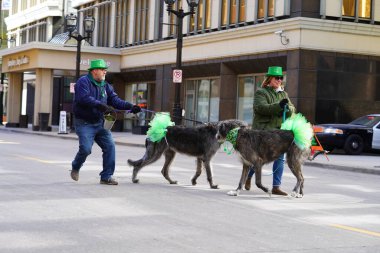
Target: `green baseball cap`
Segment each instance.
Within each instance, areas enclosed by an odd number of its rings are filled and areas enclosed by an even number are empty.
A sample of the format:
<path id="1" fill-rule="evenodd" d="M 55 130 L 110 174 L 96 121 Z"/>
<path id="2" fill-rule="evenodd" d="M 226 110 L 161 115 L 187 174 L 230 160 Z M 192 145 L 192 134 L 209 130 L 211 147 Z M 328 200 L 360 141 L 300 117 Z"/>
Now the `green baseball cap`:
<path id="1" fill-rule="evenodd" d="M 268 68 L 268 74 L 267 72 L 266 76 L 283 76 L 283 74 L 282 67 L 276 66 L 272 66 Z"/>
<path id="2" fill-rule="evenodd" d="M 106 63 L 103 59 L 93 59 L 95 60 L 91 60 L 90 64 L 90 68 L 88 70 L 90 71 L 94 69 L 108 69 L 108 67 Z"/>

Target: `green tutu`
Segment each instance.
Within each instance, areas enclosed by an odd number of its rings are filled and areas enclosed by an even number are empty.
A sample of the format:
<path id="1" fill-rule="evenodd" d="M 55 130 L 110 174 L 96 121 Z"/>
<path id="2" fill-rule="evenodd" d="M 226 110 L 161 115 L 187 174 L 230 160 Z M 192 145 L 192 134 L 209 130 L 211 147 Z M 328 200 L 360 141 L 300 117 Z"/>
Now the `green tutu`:
<path id="1" fill-rule="evenodd" d="M 173 124 L 175 123 L 171 121 L 169 113 L 156 113 L 152 121 L 149 123 L 150 127 L 147 132 L 147 135 L 149 139 L 153 142 L 158 142 L 162 140 L 166 135 L 167 131 L 167 127 L 175 125 Z"/>
<path id="2" fill-rule="evenodd" d="M 303 149 L 310 148 L 314 134 L 313 133 L 313 129 L 311 125 L 302 114 L 298 113 L 287 119 L 286 120 L 281 126 L 282 131 L 283 130 L 290 130 L 293 132 L 294 136 L 294 141 L 297 146 L 301 149 Z"/>

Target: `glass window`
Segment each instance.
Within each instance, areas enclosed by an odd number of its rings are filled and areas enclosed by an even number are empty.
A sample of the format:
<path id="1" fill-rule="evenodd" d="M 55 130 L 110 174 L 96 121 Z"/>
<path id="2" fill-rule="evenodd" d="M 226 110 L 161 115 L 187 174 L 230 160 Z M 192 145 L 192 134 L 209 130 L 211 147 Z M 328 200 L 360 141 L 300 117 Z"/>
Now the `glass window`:
<path id="1" fill-rule="evenodd" d="M 247 77 L 240 77 L 238 80 L 238 99 L 237 103 L 238 109 L 237 111 L 238 119 L 247 122 L 248 124 L 252 124 L 253 112 L 253 99 L 255 87 L 254 86 L 254 80 L 253 76 L 249 76 Z"/>
<path id="2" fill-rule="evenodd" d="M 223 26 L 227 25 L 228 11 L 227 4 L 227 0 L 222 0 L 222 4 L 221 17 L 221 25 Z"/>
<path id="3" fill-rule="evenodd" d="M 133 95 L 131 103 L 139 105 L 142 109 L 147 109 L 148 95 L 148 84 L 146 83 L 140 83 L 138 84 L 132 84 L 132 95 Z M 140 126 L 143 126 L 147 124 L 146 117 L 146 113 L 148 113 L 144 110 L 138 114 L 138 121 L 136 124 Z"/>
<path id="4" fill-rule="evenodd" d="M 274 0 L 259 0 L 258 3 L 258 9 L 257 18 L 260 19 L 267 17 L 273 17 L 274 15 Z M 267 7 L 267 11 L 266 9 Z M 266 17 L 265 15 L 266 13 Z"/>
<path id="5" fill-rule="evenodd" d="M 208 121 L 209 110 L 210 86 L 210 81 L 208 80 L 201 80 L 198 86 L 198 91 L 197 110 L 196 119 L 197 121 L 206 122 Z"/>
<path id="6" fill-rule="evenodd" d="M 219 121 L 219 113 L 220 95 L 220 91 L 219 86 L 220 88 L 220 83 L 219 79 L 215 79 L 211 80 L 211 88 L 210 107 L 210 114 L 209 121 L 211 122 L 215 122 Z"/>
<path id="7" fill-rule="evenodd" d="M 342 5 L 342 16 L 351 17 L 355 17 L 369 19 L 371 18 L 371 11 L 372 1 L 370 0 L 343 0 Z M 357 10 L 358 13 L 356 13 L 356 8 Z"/>
<path id="8" fill-rule="evenodd" d="M 115 47 L 123 47 L 129 43 L 128 41 L 129 21 L 130 11 L 129 4 L 129 0 L 117 0 L 116 5 L 116 18 L 115 43 Z"/>
<path id="9" fill-rule="evenodd" d="M 359 12 L 358 14 L 359 18 L 363 18 L 370 19 L 371 17 L 371 0 L 359 0 L 358 3 L 359 4 L 358 11 Z"/>
<path id="10" fill-rule="evenodd" d="M 239 22 L 245 22 L 246 20 L 246 4 L 245 2 L 247 1 L 243 0 L 240 0 L 239 13 Z"/>
<path id="11" fill-rule="evenodd" d="M 219 79 L 204 79 L 200 80 L 186 80 L 185 101 L 185 118 L 202 122 L 215 122 L 219 120 L 219 114 L 220 92 L 220 83 Z M 191 126 L 196 124 L 196 122 L 188 121 L 185 120 L 184 123 L 187 126 Z"/>
<path id="12" fill-rule="evenodd" d="M 196 30 L 201 30 L 210 28 L 211 26 L 211 0 L 200 0 L 199 3 L 198 7 L 196 10 L 196 15 L 190 15 L 190 32 L 192 32 Z M 196 19 L 196 24 L 195 21 L 195 17 Z M 195 28 L 196 25 L 196 29 Z"/>

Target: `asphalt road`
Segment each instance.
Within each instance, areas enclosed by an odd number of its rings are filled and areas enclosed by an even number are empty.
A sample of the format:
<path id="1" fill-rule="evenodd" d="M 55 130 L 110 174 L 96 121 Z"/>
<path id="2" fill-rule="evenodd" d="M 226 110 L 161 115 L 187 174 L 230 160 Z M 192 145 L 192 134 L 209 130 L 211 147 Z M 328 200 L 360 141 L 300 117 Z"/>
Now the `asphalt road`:
<path id="1" fill-rule="evenodd" d="M 79 182 L 72 181 L 69 176 L 70 163 L 77 150 L 78 141 L 9 132 L 0 132 L 0 149 L 2 154 L 0 160 L 0 252 L 96 252 L 229 252 L 345 252 L 380 252 L 379 175 L 323 169 L 304 166 L 305 195 L 302 199 L 274 196 L 270 197 L 260 190 L 245 191 L 238 197 L 227 196 L 227 191 L 236 188 L 242 170 L 236 156 L 219 152 L 213 160 L 214 178 L 221 188 L 217 190 L 209 189 L 205 175 L 201 175 L 197 186 L 190 186 L 190 179 L 195 171 L 195 159 L 179 155 L 172 165 L 171 177 L 179 181 L 179 185 L 169 185 L 160 174 L 163 159 L 143 169 L 139 175 L 140 184 L 131 183 L 131 169 L 126 162 L 127 158 L 136 159 L 141 158 L 145 150 L 139 147 L 117 146 L 117 166 L 115 176 L 119 181 L 119 186 L 100 185 L 98 176 L 102 162 L 100 149 L 95 145 L 92 154 L 82 169 Z M 282 188 L 290 191 L 296 182 L 294 177 L 286 168 Z M 263 181 L 266 185 L 271 186 L 270 167 L 266 166 Z"/>

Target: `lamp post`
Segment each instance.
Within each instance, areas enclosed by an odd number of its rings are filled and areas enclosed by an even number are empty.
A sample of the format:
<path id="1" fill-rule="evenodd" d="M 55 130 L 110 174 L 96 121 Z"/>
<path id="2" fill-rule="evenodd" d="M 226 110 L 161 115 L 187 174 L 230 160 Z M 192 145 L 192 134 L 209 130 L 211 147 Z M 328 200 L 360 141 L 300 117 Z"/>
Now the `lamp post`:
<path id="1" fill-rule="evenodd" d="M 177 44 L 176 65 L 176 69 L 172 71 L 178 73 L 182 75 L 181 71 L 182 65 L 182 58 L 183 36 L 183 18 L 189 15 L 195 14 L 195 8 L 199 5 L 199 0 L 186 0 L 188 5 L 190 8 L 190 12 L 185 12 L 181 6 L 178 10 L 173 10 L 173 5 L 177 0 L 164 0 L 167 5 L 167 9 L 169 16 L 171 12 L 173 14 L 177 17 Z M 181 82 L 175 82 L 175 96 L 173 108 L 173 115 L 174 121 L 176 125 L 180 125 L 182 121 L 182 110 L 180 102 L 180 90 Z"/>
<path id="2" fill-rule="evenodd" d="M 77 16 L 71 13 L 71 14 L 65 16 L 65 25 L 66 29 L 69 33 L 69 38 L 74 38 L 77 42 L 76 63 L 75 81 L 76 83 L 80 76 L 81 49 L 81 47 L 82 41 L 91 38 L 91 34 L 94 30 L 95 24 L 95 20 L 92 16 L 87 16 L 83 21 L 83 25 L 86 36 L 82 36 L 77 30 Z M 74 132 L 74 129 L 73 118 L 71 114 L 70 121 L 70 130 Z"/>
<path id="3" fill-rule="evenodd" d="M 94 30 L 95 24 L 95 20 L 93 17 L 89 16 L 85 17 L 83 21 L 83 25 L 86 36 L 82 36 L 79 32 L 75 33 L 73 32 L 78 29 L 77 28 L 77 16 L 71 13 L 72 14 L 66 15 L 65 20 L 66 29 L 69 33 L 69 38 L 74 38 L 77 42 L 76 63 L 76 70 L 75 81 L 79 80 L 80 72 L 81 51 L 81 47 L 82 41 L 91 38 L 91 34 Z"/>

